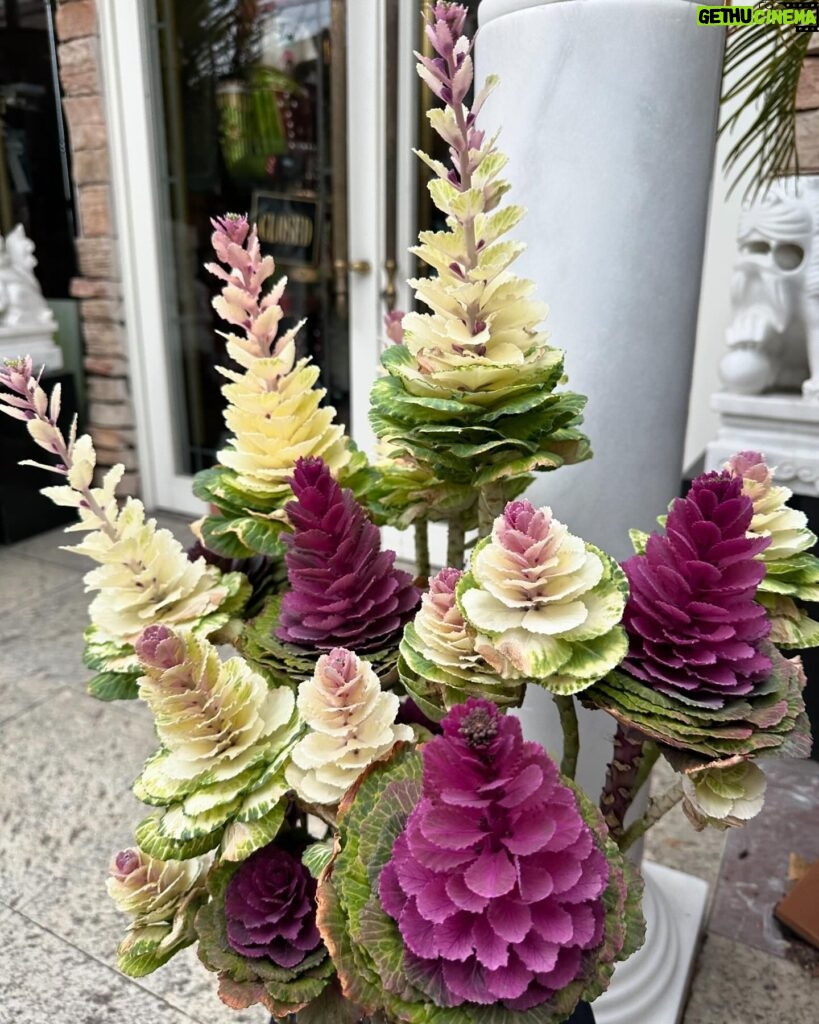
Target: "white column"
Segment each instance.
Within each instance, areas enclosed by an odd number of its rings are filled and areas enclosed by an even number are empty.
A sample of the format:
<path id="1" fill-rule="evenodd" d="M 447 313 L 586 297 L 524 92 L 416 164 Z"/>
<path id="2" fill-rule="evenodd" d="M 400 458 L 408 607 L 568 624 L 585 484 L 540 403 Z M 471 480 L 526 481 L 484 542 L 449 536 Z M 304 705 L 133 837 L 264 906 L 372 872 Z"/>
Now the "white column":
<path id="1" fill-rule="evenodd" d="M 629 554 L 628 527 L 650 529 L 679 489 L 720 88 L 723 29 L 696 23 L 696 3 L 681 0 L 482 0 L 477 45 L 478 79 L 493 71 L 502 78 L 482 117 L 484 129 L 502 126 L 501 147 L 510 157 L 511 198 L 529 209 L 519 233 L 529 245 L 515 269 L 538 283 L 538 298 L 550 303 L 552 343 L 565 350 L 569 387 L 590 398 L 584 422 L 596 456 L 589 462 L 540 476 L 531 500 L 546 505 L 575 532 L 621 559 Z M 652 1024 L 675 1024 L 692 952 L 676 942 L 678 975 L 671 1000 L 643 1008 L 630 997 L 625 1015 L 617 999 L 594 1006 L 599 1024 L 650 1020 Z M 599 791 L 610 754 L 611 719 L 599 712 L 580 716 L 583 747 L 578 780 L 591 794 Z M 559 727 L 547 695 L 534 692 L 522 711 L 527 732 L 559 750 Z M 656 950 L 659 926 L 652 924 L 650 945 Z M 646 902 L 649 911 L 662 892 Z"/>

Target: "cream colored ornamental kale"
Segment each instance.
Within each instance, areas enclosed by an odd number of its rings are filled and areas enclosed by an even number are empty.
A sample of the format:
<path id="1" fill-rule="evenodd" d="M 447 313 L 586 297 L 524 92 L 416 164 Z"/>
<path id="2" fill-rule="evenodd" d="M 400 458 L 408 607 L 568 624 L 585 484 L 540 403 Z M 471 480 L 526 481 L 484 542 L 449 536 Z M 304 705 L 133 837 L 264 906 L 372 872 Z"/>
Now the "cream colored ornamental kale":
<path id="1" fill-rule="evenodd" d="M 627 638 L 620 623 L 628 590 L 624 575 L 612 557 L 570 533 L 567 527 L 552 517 L 550 508 L 535 509 L 529 501 L 515 501 L 495 520 L 491 536 L 479 542 L 472 555 L 470 569 L 457 586 L 458 603 L 467 622 L 479 633 L 474 648 L 501 673 L 509 663 L 517 672 L 559 695 L 571 695 L 588 687 L 616 666 L 627 653 Z"/>
<path id="2" fill-rule="evenodd" d="M 800 649 L 819 646 L 819 623 L 809 616 L 802 603 L 819 601 L 819 558 L 810 552 L 817 539 L 808 527 L 805 513 L 788 505 L 793 493 L 786 487 L 774 484 L 774 468 L 769 467 L 760 452 L 746 451 L 733 456 L 724 466 L 734 476 L 741 478 L 743 494 L 753 502 L 753 515 L 749 532 L 751 536 L 769 538 L 769 543 L 757 557 L 765 564 L 766 574 L 759 586 L 757 599 L 768 611 L 771 621 L 771 640 L 782 649 Z"/>
<path id="3" fill-rule="evenodd" d="M 507 158 L 479 125 L 479 112 L 498 80 L 492 75 L 467 104 L 473 83 L 472 40 L 446 35 L 435 58 L 417 54 L 419 75 L 444 105 L 428 111 L 429 122 L 449 152 L 446 164 L 419 151 L 417 155 L 433 172 L 428 191 L 444 222 L 441 230 L 420 232 L 419 245 L 410 250 L 429 268 L 429 274 L 409 282 L 425 311 L 406 313 L 399 329 L 391 323 L 390 336 L 401 342 L 387 347 L 381 360 L 387 373 L 374 384 L 370 417 L 376 436 L 390 442 L 393 457 L 412 459 L 440 484 L 472 489 L 472 501 L 454 503 L 447 518 L 488 525 L 507 500 L 521 492 L 531 473 L 581 461 L 591 456 L 588 440 L 580 430 L 584 397 L 557 389 L 565 382 L 562 351 L 550 346 L 543 324 L 549 308 L 534 297 L 535 284 L 516 275 L 512 267 L 526 245 L 509 237 L 526 212 L 517 204 L 502 205 L 511 186 L 503 176 Z"/>
<path id="4" fill-rule="evenodd" d="M 208 856 L 182 861 L 163 861 L 132 848 L 117 852 L 110 864 L 107 891 L 120 910 L 131 918 L 127 933 L 117 949 L 117 965 L 122 972 L 133 977 L 142 977 L 154 971 L 181 949 L 197 940 L 194 924 L 195 912 L 207 900 L 206 877 L 212 861 Z"/>
<path id="5" fill-rule="evenodd" d="M 147 626 L 160 622 L 188 628 L 207 636 L 220 634 L 242 610 L 251 589 L 242 573 L 223 573 L 200 558 L 191 562 L 182 546 L 167 529 L 158 529 L 155 519 L 146 519 L 142 502 L 129 497 L 120 508 L 115 492 L 125 469 L 121 464 L 110 469 L 95 487 L 96 453 L 89 435 L 76 436 L 76 417 L 66 438 L 58 425 L 60 410 L 60 385 L 54 387 L 49 401 L 29 358 L 6 363 L 0 370 L 0 383 L 9 390 L 0 394 L 0 410 L 23 421 L 35 442 L 58 461 L 50 464 L 26 462 L 62 476 L 64 483 L 43 489 L 42 493 L 59 505 L 76 508 L 80 521 L 66 528 L 66 532 L 85 531 L 87 536 L 78 544 L 65 548 L 99 563 L 84 578 L 87 591 L 98 591 L 89 608 L 91 624 L 86 633 L 85 663 L 99 673 L 89 682 L 89 692 L 103 699 L 136 697 L 139 666 L 132 644 Z"/>
<path id="6" fill-rule="evenodd" d="M 462 703 L 470 696 L 488 698 L 499 706 L 519 706 L 523 699 L 524 683 L 520 673 L 497 652 L 493 654 L 494 668 L 477 652 L 478 634 L 465 620 L 456 600 L 456 591 L 463 574 L 459 569 L 445 568 L 430 580 L 429 588 L 413 621 L 405 627 L 399 650 L 398 669 L 401 681 L 411 698 L 428 717 L 437 721 L 451 708 Z"/>
<path id="7" fill-rule="evenodd" d="M 162 809 L 143 821 L 135 833 L 140 847 L 150 855 L 163 858 L 185 858 L 199 855 L 221 845 L 221 858 L 239 861 L 272 839 L 283 822 L 288 787 L 282 772 L 299 729 L 294 693 L 287 685 L 270 690 L 267 681 L 237 656 L 222 662 L 214 646 L 190 633 L 154 625 L 136 642 L 144 673 L 140 683 L 140 695 L 152 709 L 161 749 L 149 759 L 133 788 L 137 798 Z"/>
<path id="8" fill-rule="evenodd" d="M 210 549 L 228 557 L 251 557 L 254 553 L 279 556 L 278 535 L 284 527 L 283 516 L 277 513 L 291 496 L 289 481 L 299 457 L 320 456 L 335 474 L 351 463 L 351 445 L 342 426 L 335 422 L 335 408 L 321 404 L 327 391 L 316 386 L 320 371 L 308 358 L 296 360 L 296 337 L 304 321 L 279 334 L 284 313 L 281 302 L 287 281 L 284 277 L 268 288 L 276 267 L 271 256 L 263 256 L 255 227 L 251 229 L 245 216 L 230 215 L 213 221 L 212 243 L 219 262 L 206 265 L 209 271 L 225 283 L 221 293 L 212 302 L 219 316 L 244 332 L 225 334 L 227 353 L 242 369 L 217 368 L 228 381 L 221 389 L 227 403 L 223 416 L 232 438 L 216 455 L 220 466 L 197 473 L 194 489 L 198 496 L 219 509 L 201 521 L 202 538 Z"/>
<path id="9" fill-rule="evenodd" d="M 682 775 L 683 810 L 693 827 L 699 832 L 708 826 L 721 830 L 733 827 L 741 827 L 758 814 L 763 807 L 766 787 L 765 773 L 754 763 L 744 760 L 736 764 L 692 771 Z"/>
<path id="10" fill-rule="evenodd" d="M 292 762 L 286 772 L 286 778 L 298 796 L 309 804 L 336 805 L 368 766 L 385 755 L 400 741 L 413 741 L 414 733 L 410 726 L 394 724 L 400 701 L 395 694 L 382 691 L 380 682 L 371 665 L 348 650 L 338 648 L 319 658 L 313 677 L 299 685 L 298 709 L 310 732 L 292 750 Z"/>

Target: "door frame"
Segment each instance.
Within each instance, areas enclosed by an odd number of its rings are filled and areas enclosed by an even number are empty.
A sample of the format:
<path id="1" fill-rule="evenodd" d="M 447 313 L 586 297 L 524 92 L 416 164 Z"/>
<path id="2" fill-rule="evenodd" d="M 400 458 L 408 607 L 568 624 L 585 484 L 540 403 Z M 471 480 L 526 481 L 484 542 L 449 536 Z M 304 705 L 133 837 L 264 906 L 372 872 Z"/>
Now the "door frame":
<path id="1" fill-rule="evenodd" d="M 199 515 L 204 507 L 191 493 L 191 478 L 177 471 L 174 379 L 164 311 L 170 297 L 163 276 L 162 192 L 158 174 L 161 143 L 158 138 L 155 88 L 146 4 L 141 0 L 98 0 L 101 59 L 109 135 L 114 216 L 117 229 L 127 343 L 143 495 L 146 506 Z M 384 83 L 386 72 L 383 57 L 385 14 L 383 0 L 347 0 L 348 152 L 348 223 L 350 260 L 366 260 L 372 268 L 368 274 L 349 274 L 351 415 L 349 427 L 359 446 L 372 452 L 373 440 L 367 416 L 371 383 L 376 379 L 383 334 L 381 293 L 384 256 Z M 404 251 L 413 219 L 410 152 L 413 115 L 402 112 L 400 148 L 400 184 L 399 246 Z M 406 279 L 405 266 L 400 266 L 399 280 Z M 414 5 L 403 5 L 405 19 Z M 399 288 L 399 302 L 407 300 Z"/>

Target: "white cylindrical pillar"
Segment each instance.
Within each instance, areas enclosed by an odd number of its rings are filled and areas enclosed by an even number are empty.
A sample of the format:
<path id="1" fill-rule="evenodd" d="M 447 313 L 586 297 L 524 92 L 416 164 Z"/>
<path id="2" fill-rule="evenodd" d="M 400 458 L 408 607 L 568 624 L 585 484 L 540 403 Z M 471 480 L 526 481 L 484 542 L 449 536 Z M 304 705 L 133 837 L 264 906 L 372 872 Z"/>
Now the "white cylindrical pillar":
<path id="1" fill-rule="evenodd" d="M 720 89 L 724 29 L 697 23 L 697 3 L 685 0 L 481 0 L 477 43 L 478 81 L 492 71 L 502 82 L 486 105 L 481 125 L 490 132 L 502 126 L 500 146 L 510 159 L 511 199 L 529 209 L 519 233 L 529 246 L 516 265 L 517 272 L 537 282 L 537 297 L 549 303 L 552 343 L 564 350 L 570 389 L 589 396 L 584 425 L 595 453 L 591 461 L 540 476 L 530 496 L 537 504 L 549 504 L 570 529 L 621 559 L 631 553 L 628 528 L 649 529 L 679 491 Z M 581 714 L 582 749 L 578 781 L 591 795 L 599 792 L 611 750 L 612 720 L 597 712 Z M 533 688 L 522 711 L 526 732 L 553 750 L 560 750 L 560 728 L 549 697 Z M 644 1016 L 630 995 L 625 1018 L 616 1000 L 594 1007 L 601 1023 L 650 1019 L 653 1024 L 675 1024 L 682 983 L 668 1005 L 653 1004 Z M 652 928 L 654 948 L 665 924 Z M 687 970 L 686 956 L 680 956 L 679 970 Z"/>
<path id="2" fill-rule="evenodd" d="M 628 528 L 650 529 L 679 489 L 713 157 L 724 38 L 722 28 L 697 24 L 695 2 L 677 0 L 482 0 L 477 41 L 478 82 L 491 71 L 502 79 L 481 115 L 485 129 L 502 128 L 500 146 L 510 159 L 511 198 L 529 210 L 519 231 L 529 246 L 516 265 L 517 272 L 536 281 L 538 298 L 549 303 L 552 343 L 565 350 L 569 387 L 589 397 L 584 426 L 594 449 L 593 460 L 540 476 L 530 495 L 536 503 L 547 504 L 575 532 L 621 559 L 629 554 Z M 578 780 L 591 790 L 608 753 L 609 719 L 596 714 L 582 725 L 588 737 Z M 548 746 L 559 746 L 548 700 L 534 693 L 527 720 L 542 720 Z M 588 763 L 589 747 L 596 748 L 593 766 Z"/>

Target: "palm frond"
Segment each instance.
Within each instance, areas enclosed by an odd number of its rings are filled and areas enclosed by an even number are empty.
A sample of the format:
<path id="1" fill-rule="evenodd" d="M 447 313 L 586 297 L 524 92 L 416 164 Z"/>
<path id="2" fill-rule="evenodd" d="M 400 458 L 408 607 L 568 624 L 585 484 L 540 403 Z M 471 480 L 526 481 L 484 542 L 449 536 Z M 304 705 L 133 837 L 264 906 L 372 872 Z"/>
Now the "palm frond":
<path id="1" fill-rule="evenodd" d="M 748 109 L 755 111 L 753 120 L 732 145 L 722 166 L 730 181 L 729 193 L 749 174 L 745 194 L 754 195 L 765 188 L 773 178 L 786 173 L 798 173 L 798 160 L 796 131 L 797 91 L 804 60 L 812 37 L 811 33 L 797 31 L 794 25 L 756 24 L 732 30 L 727 41 L 724 63 L 722 104 L 731 106 L 720 127 L 720 134 L 733 131 L 744 121 Z M 770 7 L 766 2 L 755 6 Z"/>

